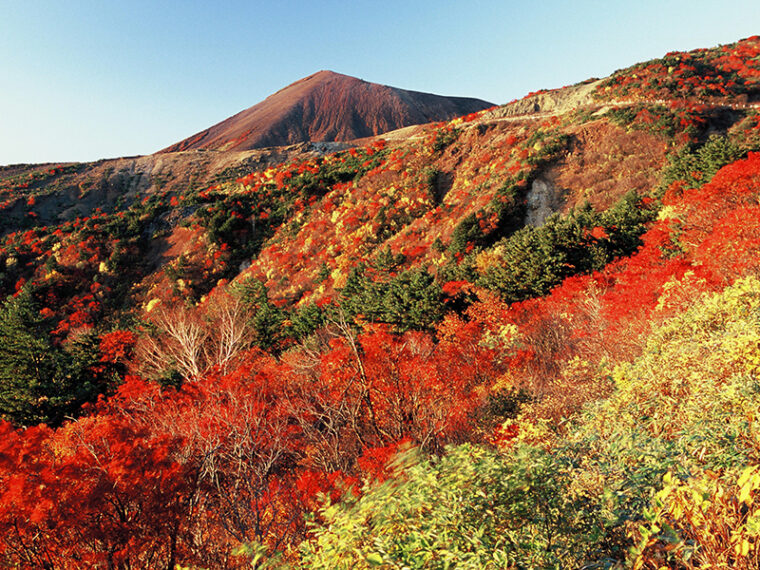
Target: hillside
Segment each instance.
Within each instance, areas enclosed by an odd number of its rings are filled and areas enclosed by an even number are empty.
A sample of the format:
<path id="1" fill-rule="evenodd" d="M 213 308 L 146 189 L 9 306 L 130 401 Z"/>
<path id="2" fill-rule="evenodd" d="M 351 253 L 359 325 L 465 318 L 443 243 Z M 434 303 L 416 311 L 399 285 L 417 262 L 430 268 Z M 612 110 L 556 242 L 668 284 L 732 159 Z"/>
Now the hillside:
<path id="1" fill-rule="evenodd" d="M 36 225 L 48 226 L 81 218 L 88 218 L 97 210 L 109 213 L 127 208 L 135 202 L 155 194 L 173 194 L 197 191 L 218 184 L 232 181 L 254 170 L 260 170 L 294 160 L 323 156 L 354 145 L 342 143 L 303 143 L 297 145 L 242 151 L 189 151 L 101 160 L 93 163 L 76 163 L 29 165 L 13 165 L 0 168 L 0 234 Z"/>
<path id="2" fill-rule="evenodd" d="M 359 79 L 329 71 L 320 71 L 286 87 L 259 103 L 209 128 L 167 148 L 162 152 L 170 152 L 193 149 L 238 150 L 287 145 L 312 141 L 347 141 L 377 135 L 411 125 L 447 120 L 494 106 L 490 103 L 476 99 L 457 97 L 446 97 L 400 89 L 363 81 Z"/>
<path id="3" fill-rule="evenodd" d="M 757 527 L 760 470 L 756 415 L 760 390 L 760 112 L 760 36 L 732 44 L 668 56 L 561 89 L 539 92 L 497 108 L 354 140 L 250 150 L 189 150 L 86 164 L 15 165 L 0 169 L 0 289 L 5 297 L 0 316 L 0 561 L 7 567 L 392 568 L 757 568 L 760 555 Z"/>

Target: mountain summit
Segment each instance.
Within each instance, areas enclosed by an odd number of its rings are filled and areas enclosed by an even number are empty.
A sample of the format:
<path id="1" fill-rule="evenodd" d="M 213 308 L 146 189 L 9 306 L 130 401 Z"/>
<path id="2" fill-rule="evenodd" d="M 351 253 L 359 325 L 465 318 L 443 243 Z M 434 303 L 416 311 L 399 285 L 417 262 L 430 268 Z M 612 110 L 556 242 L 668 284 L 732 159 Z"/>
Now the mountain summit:
<path id="1" fill-rule="evenodd" d="M 162 152 L 169 152 L 193 149 L 237 150 L 286 145 L 309 141 L 343 141 L 372 136 L 410 125 L 446 120 L 490 107 L 492 104 L 479 99 L 441 96 L 380 85 L 330 71 L 320 71 L 282 89 L 261 102 L 213 126 L 167 148 Z"/>

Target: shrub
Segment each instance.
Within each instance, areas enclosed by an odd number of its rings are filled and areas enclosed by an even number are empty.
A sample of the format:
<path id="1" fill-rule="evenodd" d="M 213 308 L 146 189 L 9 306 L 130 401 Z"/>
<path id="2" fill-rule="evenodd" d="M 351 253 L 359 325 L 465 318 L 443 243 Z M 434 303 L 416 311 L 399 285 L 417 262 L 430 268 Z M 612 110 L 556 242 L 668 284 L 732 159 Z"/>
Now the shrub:
<path id="1" fill-rule="evenodd" d="M 596 533 L 595 511 L 584 504 L 584 498 L 568 494 L 569 478 L 564 466 L 549 454 L 535 447 L 522 447 L 510 458 L 481 447 L 466 445 L 450 449 L 442 458 L 422 460 L 414 450 L 398 457 L 396 478 L 364 488 L 363 496 L 338 504 L 329 504 L 320 511 L 324 523 L 314 526 L 314 541 L 303 544 L 303 564 L 310 568 L 338 569 L 383 567 L 426 568 L 579 568 L 589 555 Z"/>
<path id="2" fill-rule="evenodd" d="M 735 161 L 741 157 L 743 152 L 726 137 L 712 135 L 702 146 L 687 145 L 677 153 L 670 156 L 669 161 L 661 176 L 661 188 L 666 188 L 678 180 L 685 181 L 685 188 L 698 188 L 710 181 L 720 168 Z"/>
<path id="3" fill-rule="evenodd" d="M 665 487 L 654 497 L 652 506 L 646 513 L 647 523 L 635 526 L 631 534 L 637 543 L 631 555 L 634 569 L 672 567 L 691 569 L 696 568 L 717 568 L 752 569 L 760 567 L 760 513 L 757 500 L 760 487 L 760 469 L 755 465 L 745 468 L 739 477 L 721 477 L 716 473 L 709 473 L 699 478 L 682 482 L 668 473 L 664 479 Z"/>

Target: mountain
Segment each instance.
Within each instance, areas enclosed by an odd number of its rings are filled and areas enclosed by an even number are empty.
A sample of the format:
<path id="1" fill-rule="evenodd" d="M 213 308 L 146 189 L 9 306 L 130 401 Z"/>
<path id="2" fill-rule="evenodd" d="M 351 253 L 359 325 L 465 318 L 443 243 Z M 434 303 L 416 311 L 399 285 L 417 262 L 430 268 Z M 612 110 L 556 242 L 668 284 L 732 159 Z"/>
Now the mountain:
<path id="1" fill-rule="evenodd" d="M 170 152 L 194 149 L 239 150 L 286 145 L 310 141 L 347 141 L 376 135 L 407 126 L 445 120 L 482 110 L 494 105 L 478 99 L 440 96 L 380 85 L 330 71 L 320 71 L 282 89 L 261 102 L 213 126 L 167 148 L 162 152 Z"/>
<path id="2" fill-rule="evenodd" d="M 760 431 L 760 36 L 709 49 L 675 53 L 565 88 L 541 91 L 501 107 L 348 143 L 312 142 L 244 151 L 172 152 L 82 164 L 0 166 L 0 417 L 0 477 L 0 568 L 158 567 L 249 568 L 258 560 L 272 568 L 500 567 L 519 568 L 759 568 Z"/>

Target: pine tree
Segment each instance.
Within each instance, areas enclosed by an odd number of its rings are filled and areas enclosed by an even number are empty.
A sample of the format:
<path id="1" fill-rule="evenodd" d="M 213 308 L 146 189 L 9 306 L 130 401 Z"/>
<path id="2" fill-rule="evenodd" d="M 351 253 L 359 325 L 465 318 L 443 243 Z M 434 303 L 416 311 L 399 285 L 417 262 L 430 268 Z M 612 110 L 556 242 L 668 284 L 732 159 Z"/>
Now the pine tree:
<path id="1" fill-rule="evenodd" d="M 250 279 L 244 283 L 236 287 L 236 291 L 244 305 L 248 306 L 253 312 L 250 324 L 255 331 L 256 344 L 265 350 L 278 350 L 283 340 L 284 322 L 286 318 L 284 311 L 279 308 L 269 299 L 267 290 L 264 284 L 254 279 Z"/>
<path id="2" fill-rule="evenodd" d="M 443 316 L 443 297 L 441 287 L 435 281 L 432 275 L 420 269 L 403 272 L 394 279 L 390 281 L 385 292 L 383 306 L 384 310 L 383 321 L 394 324 L 397 331 L 402 332 L 410 330 L 424 330 L 429 328 Z"/>
<path id="3" fill-rule="evenodd" d="M 108 389 L 109 383 L 94 365 L 99 363 L 98 337 L 91 333 L 82 335 L 69 341 L 62 347 L 55 344 L 50 334 L 54 325 L 52 320 L 41 315 L 30 288 L 25 288 L 15 297 L 9 297 L 0 310 L 0 417 L 17 425 L 28 426 L 42 423 L 57 426 L 66 418 L 76 415 L 84 403 L 96 400 L 99 394 Z"/>
<path id="4" fill-rule="evenodd" d="M 61 375 L 61 363 L 56 356 L 59 351 L 53 346 L 50 336 L 50 322 L 41 316 L 28 289 L 24 289 L 17 297 L 8 297 L 0 312 L 0 416 L 17 424 L 30 425 L 42 422 L 49 422 L 55 417 L 54 402 L 50 399 L 56 397 L 56 385 L 60 383 Z"/>

